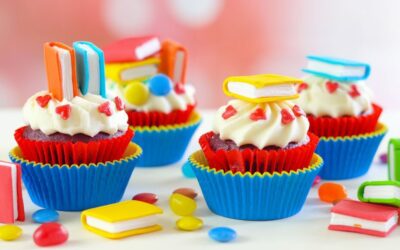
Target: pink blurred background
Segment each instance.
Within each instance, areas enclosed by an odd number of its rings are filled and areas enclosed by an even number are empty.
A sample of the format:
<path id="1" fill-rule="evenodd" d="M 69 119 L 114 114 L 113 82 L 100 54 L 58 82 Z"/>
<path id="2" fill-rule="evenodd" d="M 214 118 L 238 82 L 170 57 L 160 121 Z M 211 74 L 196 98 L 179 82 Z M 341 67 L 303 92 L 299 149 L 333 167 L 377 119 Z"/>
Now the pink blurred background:
<path id="1" fill-rule="evenodd" d="M 0 63 L 1 107 L 21 106 L 28 97 L 38 90 L 45 89 L 47 85 L 42 54 L 42 44 L 47 41 L 62 41 L 70 44 L 77 40 L 89 40 L 101 47 L 119 38 L 144 34 L 158 34 L 163 38 L 171 38 L 182 43 L 188 48 L 190 53 L 188 79 L 197 89 L 197 97 L 201 108 L 216 108 L 226 100 L 221 91 L 222 81 L 226 76 L 259 73 L 276 73 L 301 77 L 300 69 L 306 64 L 305 58 L 306 54 L 320 54 L 359 60 L 371 63 L 372 73 L 368 81 L 375 94 L 376 101 L 388 108 L 394 109 L 399 102 L 395 90 L 399 89 L 396 77 L 400 71 L 400 28 L 399 1 L 389 0 L 383 2 L 374 0 L 338 0 L 334 1 L 320 0 L 305 0 L 301 1 L 279 0 L 260 1 L 256 0 L 237 1 L 219 0 L 89 0 L 85 1 L 71 0 L 42 0 L 38 1 L 26 0 L 0 0 L 0 53 L 2 57 Z"/>

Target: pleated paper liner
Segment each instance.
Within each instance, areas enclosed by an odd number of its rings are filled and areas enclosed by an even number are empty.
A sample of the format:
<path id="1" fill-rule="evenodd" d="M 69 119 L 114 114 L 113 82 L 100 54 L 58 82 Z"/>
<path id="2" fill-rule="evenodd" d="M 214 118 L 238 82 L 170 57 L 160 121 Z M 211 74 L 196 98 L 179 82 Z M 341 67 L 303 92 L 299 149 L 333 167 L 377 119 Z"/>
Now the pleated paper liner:
<path id="1" fill-rule="evenodd" d="M 313 154 L 318 143 L 318 137 L 308 132 L 309 142 L 306 144 L 288 149 L 281 149 L 259 150 L 261 149 L 226 150 L 220 149 L 215 152 L 210 144 L 210 139 L 214 134 L 212 131 L 202 135 L 199 140 L 200 145 L 209 163 L 210 167 L 219 170 L 246 173 L 246 172 L 255 173 L 271 173 L 295 170 L 304 168 L 308 166 L 311 160 Z"/>
<path id="2" fill-rule="evenodd" d="M 128 129 L 126 133 L 118 137 L 107 139 L 92 141 L 87 143 L 83 142 L 78 142 L 74 143 L 70 142 L 42 141 L 31 140 L 24 138 L 23 134 L 26 127 L 21 127 L 15 131 L 14 137 L 20 148 L 26 160 L 42 163 L 57 164 L 61 165 L 64 164 L 70 165 L 75 164 L 85 164 L 110 161 L 120 159 L 131 140 L 134 134 L 132 130 Z"/>
<path id="3" fill-rule="evenodd" d="M 380 143 L 387 132 L 387 127 L 379 122 L 374 132 L 356 136 L 338 137 L 321 137 L 316 152 L 318 154 L 324 159 L 324 167 L 320 173 L 321 178 L 329 180 L 340 180 L 349 179 L 361 176 L 367 173 L 371 165 Z"/>
<path id="4" fill-rule="evenodd" d="M 265 220 L 274 220 L 289 217 L 299 212 L 303 206 L 312 184 L 323 164 L 322 158 L 315 154 L 313 156 L 309 166 L 300 170 L 280 173 L 266 173 L 262 174 L 258 173 L 253 174 L 219 170 L 209 167 L 207 160 L 202 151 L 198 151 L 189 156 L 189 161 L 197 178 L 207 205 L 211 211 L 218 215 L 230 218 L 242 220 L 252 220 L 256 221 Z"/>
<path id="5" fill-rule="evenodd" d="M 194 105 L 188 105 L 186 110 L 174 110 L 168 113 L 164 113 L 157 111 L 146 112 L 138 111 L 127 111 L 128 117 L 128 123 L 132 126 L 161 126 L 181 124 L 188 122 L 189 119 L 195 107 Z"/>
<path id="6" fill-rule="evenodd" d="M 123 156 L 120 160 L 110 161 L 94 164 L 55 165 L 38 163 L 26 160 L 19 147 L 15 147 L 9 154 L 11 161 L 20 164 L 22 168 L 22 175 L 24 183 L 33 202 L 40 207 L 64 211 L 79 211 L 90 208 L 113 203 L 120 201 L 124 193 L 135 166 L 143 150 L 135 143 L 130 143 L 124 152 Z"/>
<path id="7" fill-rule="evenodd" d="M 307 116 L 310 123 L 310 127 L 309 131 L 320 137 L 323 136 L 327 137 L 350 136 L 362 134 L 369 133 L 373 132 L 378 122 L 378 120 L 382 112 L 382 108 L 375 104 L 373 104 L 373 111 L 371 114 L 363 115 L 355 117 L 349 116 L 345 116 L 337 118 L 327 117 L 317 117 L 309 115 Z"/>
<path id="8" fill-rule="evenodd" d="M 201 117 L 197 112 L 193 112 L 188 122 L 183 124 L 177 125 L 157 126 L 131 127 L 135 132 L 135 137 L 131 140 L 143 148 L 143 154 L 138 163 L 138 166 L 145 167 L 163 166 L 177 162 L 182 158 L 193 135 L 201 122 Z"/>

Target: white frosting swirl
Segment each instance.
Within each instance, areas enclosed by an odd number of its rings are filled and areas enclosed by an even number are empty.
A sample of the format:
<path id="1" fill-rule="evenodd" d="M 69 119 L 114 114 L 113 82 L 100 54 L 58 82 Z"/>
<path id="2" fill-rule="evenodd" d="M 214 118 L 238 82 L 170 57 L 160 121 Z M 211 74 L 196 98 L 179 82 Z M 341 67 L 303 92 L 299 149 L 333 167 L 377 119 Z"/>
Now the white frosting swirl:
<path id="1" fill-rule="evenodd" d="M 315 116 L 328 116 L 332 117 L 349 116 L 356 116 L 368 113 L 372 111 L 371 92 L 369 88 L 368 88 L 363 80 L 355 83 L 348 83 L 335 81 L 331 81 L 328 79 L 318 77 L 311 75 L 309 75 L 304 78 L 304 82 L 308 85 L 307 89 L 300 90 L 300 98 L 294 100 L 307 114 L 311 114 Z M 328 92 L 327 82 L 330 82 L 338 84 L 338 88 L 332 93 Z M 349 94 L 351 91 L 352 85 L 355 85 L 360 95 L 354 97 Z"/>
<path id="2" fill-rule="evenodd" d="M 294 104 L 289 101 L 274 102 L 262 104 L 258 104 L 250 103 L 239 100 L 230 100 L 227 105 L 220 108 L 217 112 L 213 129 L 214 133 L 219 134 L 220 138 L 224 140 L 232 140 L 239 146 L 251 144 L 261 149 L 268 146 L 277 146 L 283 148 L 287 146 L 292 142 L 299 143 L 305 143 L 308 139 L 307 133 L 309 128 L 309 122 L 305 116 L 296 116 L 292 110 Z M 260 107 L 266 111 L 266 119 L 254 121 L 249 116 Z M 285 108 L 295 119 L 287 124 L 283 124 L 281 112 Z M 223 114 L 230 104 L 237 112 L 232 116 L 227 119 L 223 119 Z"/>
<path id="3" fill-rule="evenodd" d="M 186 110 L 188 105 L 195 105 L 195 100 L 194 96 L 195 94 L 195 90 L 193 86 L 189 84 L 184 84 L 183 87 L 185 91 L 181 94 L 176 93 L 173 88 L 168 95 L 164 96 L 156 96 L 149 92 L 149 97 L 147 101 L 142 105 L 134 105 L 128 102 L 125 98 L 123 94 L 123 88 L 114 82 L 108 79 L 107 84 L 107 93 L 109 98 L 112 99 L 116 96 L 118 96 L 124 101 L 126 106 L 125 109 L 129 111 L 129 110 L 142 111 L 144 112 L 157 111 L 164 113 L 168 113 L 174 110 Z"/>
<path id="4" fill-rule="evenodd" d="M 118 111 L 114 102 L 103 98 L 101 96 L 90 94 L 83 96 L 76 96 L 70 101 L 65 99 L 61 102 L 55 99 L 51 99 L 45 107 L 41 107 L 35 99 L 39 96 L 49 95 L 48 92 L 42 91 L 29 98 L 23 108 L 23 114 L 26 121 L 32 129 L 38 129 L 46 135 L 50 135 L 57 132 L 70 135 L 73 135 L 81 133 L 92 137 L 101 132 L 110 134 L 114 134 L 118 131 L 126 131 L 128 128 L 128 116 L 124 110 Z M 71 112 L 69 117 L 64 120 L 60 115 L 56 113 L 56 107 L 67 104 L 71 105 Z M 110 104 L 109 106 L 112 114 L 108 116 L 98 110 L 99 105 L 108 101 Z"/>

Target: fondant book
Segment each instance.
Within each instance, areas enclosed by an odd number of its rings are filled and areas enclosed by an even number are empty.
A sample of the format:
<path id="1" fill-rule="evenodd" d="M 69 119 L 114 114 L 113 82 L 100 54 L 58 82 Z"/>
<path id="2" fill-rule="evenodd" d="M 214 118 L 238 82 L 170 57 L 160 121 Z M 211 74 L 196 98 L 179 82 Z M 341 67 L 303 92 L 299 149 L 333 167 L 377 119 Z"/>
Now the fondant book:
<path id="1" fill-rule="evenodd" d="M 391 233 L 397 226 L 398 220 L 398 209 L 394 207 L 375 204 L 361 202 L 353 200 L 346 200 L 339 201 L 331 210 L 331 219 L 329 227 L 330 230 L 345 231 L 366 234 L 376 236 L 384 237 Z"/>
<path id="2" fill-rule="evenodd" d="M 179 44 L 171 40 L 167 40 L 162 43 L 161 57 L 161 61 L 159 71 L 169 76 L 174 82 L 185 83 L 186 70 L 187 60 L 188 57 L 186 48 Z"/>
<path id="3" fill-rule="evenodd" d="M 24 221 L 25 219 L 24 205 L 23 203 L 21 183 L 21 168 L 19 164 L 17 164 L 0 161 L 0 203 L 2 207 L 0 210 L 0 223 L 4 223 L 8 224 L 13 223 L 16 221 Z"/>
<path id="4" fill-rule="evenodd" d="M 358 196 L 359 200 L 365 202 L 385 204 L 400 207 L 400 182 L 394 181 L 369 181 L 361 184 L 358 190 Z"/>

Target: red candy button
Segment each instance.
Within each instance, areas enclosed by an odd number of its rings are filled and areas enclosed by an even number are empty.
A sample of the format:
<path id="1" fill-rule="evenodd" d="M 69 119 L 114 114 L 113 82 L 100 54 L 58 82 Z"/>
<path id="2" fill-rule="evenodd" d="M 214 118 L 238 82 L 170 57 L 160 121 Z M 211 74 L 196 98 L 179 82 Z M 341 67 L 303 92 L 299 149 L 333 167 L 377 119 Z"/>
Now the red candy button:
<path id="1" fill-rule="evenodd" d="M 327 83 L 326 81 L 326 87 L 328 91 L 328 92 L 332 94 L 333 93 L 339 88 L 339 84 L 335 82 L 328 81 Z"/>
<path id="2" fill-rule="evenodd" d="M 105 102 L 101 104 L 98 107 L 98 111 L 101 113 L 105 114 L 107 116 L 111 116 L 112 114 L 112 112 L 110 108 L 110 104 L 109 102 Z"/>
<path id="3" fill-rule="evenodd" d="M 152 204 L 155 204 L 158 200 L 158 196 L 156 194 L 152 193 L 138 193 L 140 194 L 136 194 L 132 199 L 132 200 L 136 200 Z"/>
<path id="4" fill-rule="evenodd" d="M 360 96 L 360 93 L 356 85 L 351 85 L 350 88 L 351 88 L 349 94 L 352 98 L 356 98 L 356 97 Z"/>
<path id="5" fill-rule="evenodd" d="M 178 94 L 183 94 L 185 93 L 185 89 L 183 84 L 181 83 L 176 83 L 174 86 L 174 91 Z"/>
<path id="6" fill-rule="evenodd" d="M 56 113 L 60 115 L 63 120 L 67 120 L 70 116 L 71 112 L 71 106 L 68 104 L 64 105 L 63 105 L 56 107 Z"/>
<path id="7" fill-rule="evenodd" d="M 49 95 L 43 95 L 45 96 L 40 96 L 36 97 L 36 102 L 43 108 L 47 106 L 49 101 L 53 98 Z"/>
<path id="8" fill-rule="evenodd" d="M 260 108 L 257 108 L 252 114 L 251 112 L 250 119 L 254 121 L 262 120 L 266 120 L 266 114 L 264 110 Z"/>
<path id="9" fill-rule="evenodd" d="M 114 98 L 115 106 L 116 104 L 116 109 L 119 111 L 121 111 L 125 109 L 125 105 L 121 99 L 121 98 L 117 96 Z"/>
<path id="10" fill-rule="evenodd" d="M 307 83 L 300 83 L 302 84 L 298 85 L 297 91 L 299 92 L 297 93 L 300 93 L 304 90 L 308 89 L 308 87 L 309 87 Z"/>
<path id="11" fill-rule="evenodd" d="M 293 115 L 286 109 L 282 109 L 281 112 L 282 119 L 281 120 L 282 124 L 284 124 L 285 125 L 290 123 L 291 122 L 295 119 Z"/>
<path id="12" fill-rule="evenodd" d="M 177 193 L 185 196 L 192 199 L 195 199 L 197 196 L 198 195 L 194 189 L 190 188 L 179 188 L 173 191 L 174 194 Z"/>
<path id="13" fill-rule="evenodd" d="M 320 176 L 316 176 L 312 184 L 312 188 L 313 187 L 317 185 L 321 182 L 321 177 Z"/>
<path id="14" fill-rule="evenodd" d="M 297 105 L 294 105 L 292 109 L 292 110 L 295 115 L 295 116 L 300 117 L 300 116 L 304 116 L 306 115 L 304 111 Z"/>
<path id="15" fill-rule="evenodd" d="M 237 113 L 237 111 L 233 106 L 229 105 L 228 105 L 225 110 L 223 114 L 222 115 L 223 118 L 226 119 L 230 118 L 231 117 Z"/>
<path id="16" fill-rule="evenodd" d="M 50 222 L 52 223 L 45 223 L 38 227 L 35 231 L 33 235 L 33 239 L 36 245 L 41 246 L 52 246 L 61 244 L 67 241 L 69 235 L 67 230 L 61 224 L 54 222 Z"/>

